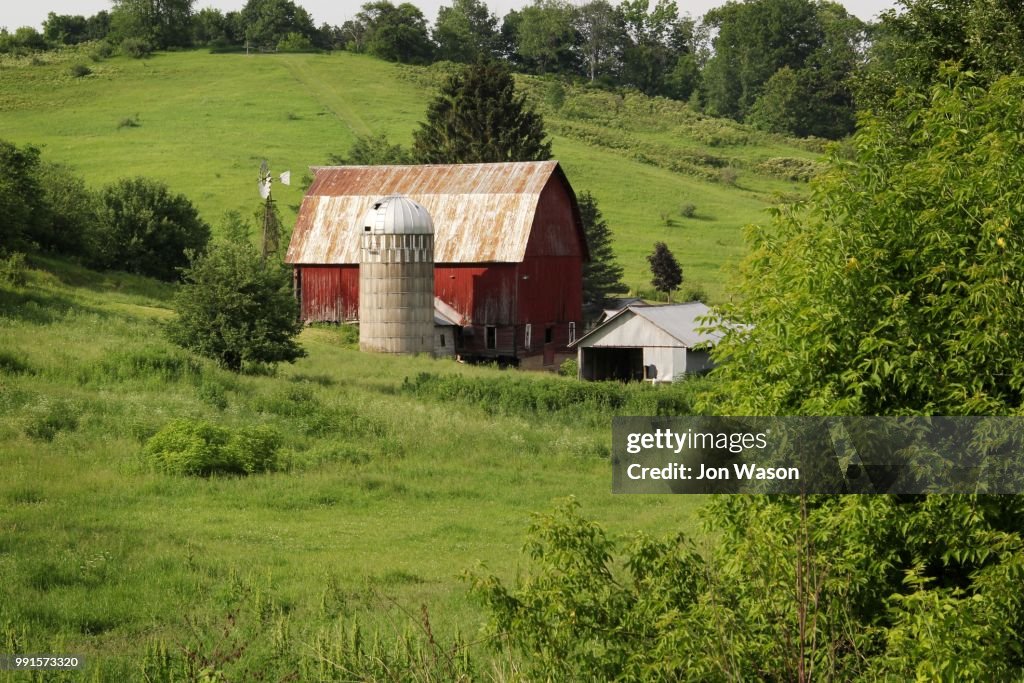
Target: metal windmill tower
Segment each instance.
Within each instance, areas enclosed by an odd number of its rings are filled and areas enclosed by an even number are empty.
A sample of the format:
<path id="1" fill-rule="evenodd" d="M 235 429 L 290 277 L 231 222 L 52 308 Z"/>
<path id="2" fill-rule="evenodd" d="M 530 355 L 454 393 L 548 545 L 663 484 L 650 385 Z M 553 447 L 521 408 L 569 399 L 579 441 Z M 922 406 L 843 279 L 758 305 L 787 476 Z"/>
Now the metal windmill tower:
<path id="1" fill-rule="evenodd" d="M 280 225 L 271 192 L 272 178 L 267 161 L 264 159 L 261 164 L 259 172 L 258 185 L 260 195 L 264 202 L 262 221 L 261 242 L 261 254 L 265 263 L 269 255 L 277 253 L 280 245 Z M 290 171 L 286 171 L 280 175 L 281 184 L 290 185 Z"/>

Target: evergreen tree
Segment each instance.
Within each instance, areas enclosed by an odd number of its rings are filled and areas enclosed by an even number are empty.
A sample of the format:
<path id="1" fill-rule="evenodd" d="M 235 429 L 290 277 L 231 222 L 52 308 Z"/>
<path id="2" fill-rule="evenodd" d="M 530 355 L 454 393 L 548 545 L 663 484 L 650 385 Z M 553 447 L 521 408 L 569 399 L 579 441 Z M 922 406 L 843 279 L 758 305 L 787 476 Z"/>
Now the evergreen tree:
<path id="1" fill-rule="evenodd" d="M 671 293 L 680 287 L 683 280 L 682 270 L 674 256 L 663 241 L 654 244 L 654 251 L 647 258 L 653 276 L 651 282 L 655 289 L 666 294 L 671 302 Z"/>
<path id="2" fill-rule="evenodd" d="M 426 121 L 415 131 L 413 154 L 420 163 L 474 163 L 547 160 L 551 158 L 551 143 L 545 139 L 542 117 L 527 105 L 524 95 L 516 93 L 513 78 L 506 68 L 494 63 L 477 63 L 452 76 L 428 108 Z"/>
<path id="3" fill-rule="evenodd" d="M 615 259 L 611 243 L 611 233 L 593 195 L 588 192 L 584 192 L 578 196 L 578 204 L 591 260 L 583 265 L 583 307 L 589 311 L 597 311 L 612 294 L 628 292 L 628 288 L 622 281 L 623 269 Z"/>

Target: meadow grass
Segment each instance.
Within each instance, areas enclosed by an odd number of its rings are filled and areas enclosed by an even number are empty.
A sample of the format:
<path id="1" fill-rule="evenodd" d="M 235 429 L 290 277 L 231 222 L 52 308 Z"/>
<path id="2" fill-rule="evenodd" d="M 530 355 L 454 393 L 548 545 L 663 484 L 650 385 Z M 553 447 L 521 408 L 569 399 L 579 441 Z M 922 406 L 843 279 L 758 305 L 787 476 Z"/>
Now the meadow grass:
<path id="1" fill-rule="evenodd" d="M 424 609 L 439 642 L 472 637 L 484 617 L 457 576 L 481 562 L 511 580 L 525 561 L 519 550 L 531 515 L 570 495 L 613 532 L 694 530 L 698 497 L 611 496 L 608 454 L 611 410 L 583 422 L 570 405 L 547 404 L 550 410 L 495 410 L 474 400 L 442 400 L 407 388 L 418 377 L 461 377 L 463 383 L 543 383 L 548 396 L 575 382 L 424 358 L 392 358 L 355 352 L 347 328 L 309 327 L 300 338 L 310 356 L 272 373 L 234 375 L 170 345 L 162 338 L 172 287 L 117 273 L 98 274 L 55 260 L 33 258 L 26 287 L 0 286 L 0 620 L 0 640 L 22 652 L 53 651 L 86 655 L 100 681 L 139 678 L 143 661 L 163 673 L 208 667 L 245 679 L 253 669 L 287 672 L 323 663 L 324 651 L 350 658 L 353 623 L 386 645 L 395 658 L 424 646 Z M 182 419 L 236 427 L 265 424 L 283 435 L 282 471 L 246 477 L 186 477 L 160 473 L 142 452 L 146 441 L 167 423 Z M 261 644 L 231 661 L 215 661 L 225 638 Z M 303 670 L 302 676 L 330 679 L 341 674 L 330 666 L 319 674 Z M 386 655 L 368 655 L 345 666 L 369 666 Z M 473 656 L 499 666 L 478 644 Z M 158 665 L 162 651 L 175 663 Z"/>
<path id="2" fill-rule="evenodd" d="M 4 139 L 43 146 L 46 159 L 71 164 L 94 188 L 124 176 L 143 175 L 157 178 L 191 198 L 214 227 L 227 209 L 250 215 L 257 209 L 256 178 L 260 160 L 267 157 L 274 172 L 292 171 L 295 184 L 273 186 L 286 225 L 292 224 L 303 192 L 298 183 L 308 166 L 325 164 L 330 154 L 346 154 L 356 134 L 382 133 L 407 146 L 429 100 L 452 66 L 405 67 L 350 53 L 255 55 L 188 52 L 161 53 L 139 61 L 118 56 L 95 64 L 91 75 L 74 79 L 66 69 L 82 56 L 68 49 L 47 58 L 41 66 L 20 58 L 0 60 L 0 127 Z M 703 118 L 681 103 L 634 94 L 621 95 L 572 86 L 557 110 L 544 98 L 549 80 L 523 76 L 517 82 L 544 114 L 553 140 L 553 150 L 577 192 L 592 191 L 613 230 L 615 250 L 633 290 L 651 291 L 646 259 L 656 241 L 665 241 L 679 259 L 689 286 L 702 286 L 714 302 L 724 298 L 723 285 L 742 252 L 742 226 L 765 219 L 763 211 L 783 198 L 799 197 L 807 185 L 781 179 L 763 171 L 765 162 L 780 158 L 810 161 L 820 156 L 819 145 L 770 136 L 732 122 Z M 697 207 L 693 217 L 683 217 L 679 209 L 688 203 Z"/>

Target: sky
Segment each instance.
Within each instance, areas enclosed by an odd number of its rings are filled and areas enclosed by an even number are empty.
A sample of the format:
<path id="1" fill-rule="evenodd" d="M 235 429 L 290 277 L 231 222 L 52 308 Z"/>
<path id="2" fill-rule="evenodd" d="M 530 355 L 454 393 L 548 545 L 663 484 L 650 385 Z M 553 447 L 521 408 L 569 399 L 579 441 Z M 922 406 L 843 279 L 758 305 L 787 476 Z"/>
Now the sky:
<path id="1" fill-rule="evenodd" d="M 101 10 L 109 10 L 112 4 L 109 0 L 37 0 L 31 3 L 20 0 L 0 0 L 0 27 L 5 27 L 12 31 L 20 26 L 33 26 L 40 30 L 47 13 L 91 15 Z M 325 21 L 332 25 L 339 25 L 356 14 L 365 0 L 298 0 L 298 4 L 309 11 L 318 26 Z M 840 0 L 847 10 L 864 20 L 874 19 L 880 12 L 893 7 L 895 3 L 891 0 Z M 681 12 L 697 18 L 713 7 L 724 4 L 724 0 L 676 0 Z M 194 6 L 196 10 L 211 6 L 226 12 L 241 9 L 246 0 L 196 0 Z M 517 9 L 532 3 L 528 0 L 488 0 L 487 5 L 500 18 L 511 9 Z M 423 11 L 430 23 L 436 18 L 439 7 L 450 5 L 450 0 L 409 0 Z M 584 4 L 584 0 L 569 0 L 574 4 Z M 406 0 L 392 0 L 395 5 Z"/>

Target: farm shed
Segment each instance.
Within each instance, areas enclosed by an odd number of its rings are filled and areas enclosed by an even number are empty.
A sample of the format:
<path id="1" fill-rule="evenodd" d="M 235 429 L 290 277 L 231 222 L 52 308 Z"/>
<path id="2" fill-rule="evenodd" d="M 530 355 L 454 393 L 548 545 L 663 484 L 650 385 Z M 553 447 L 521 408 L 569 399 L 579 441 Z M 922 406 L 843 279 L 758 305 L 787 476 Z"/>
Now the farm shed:
<path id="1" fill-rule="evenodd" d="M 708 307 L 700 302 L 658 306 L 630 305 L 623 309 L 575 342 L 580 378 L 588 380 L 646 380 L 654 382 L 671 382 L 676 376 L 686 373 L 700 373 L 708 371 L 713 366 L 707 349 L 718 341 L 721 334 L 702 330 L 702 318 L 710 314 Z"/>
<path id="2" fill-rule="evenodd" d="M 313 182 L 304 197 L 285 261 L 292 265 L 304 321 L 350 321 L 359 319 L 359 221 L 374 202 L 387 195 L 403 195 L 426 207 L 434 223 L 434 282 L 438 327 L 449 328 L 451 352 L 465 357 L 506 360 L 529 365 L 552 365 L 565 356 L 582 323 L 582 265 L 589 258 L 575 194 L 557 161 L 451 165 L 316 167 Z M 442 344 L 438 329 L 435 347 Z"/>

